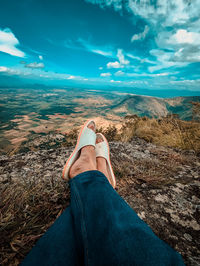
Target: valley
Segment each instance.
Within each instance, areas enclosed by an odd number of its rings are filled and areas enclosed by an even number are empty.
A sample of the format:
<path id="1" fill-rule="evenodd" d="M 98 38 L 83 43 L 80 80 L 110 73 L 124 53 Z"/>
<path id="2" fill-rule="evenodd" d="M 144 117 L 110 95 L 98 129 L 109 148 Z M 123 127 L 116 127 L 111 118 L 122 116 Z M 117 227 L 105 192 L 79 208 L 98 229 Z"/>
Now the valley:
<path id="1" fill-rule="evenodd" d="M 181 119 L 191 120 L 193 115 L 191 102 L 200 102 L 200 96 L 181 97 L 171 98 L 162 98 L 129 94 L 112 91 L 102 92 L 99 90 L 90 90 L 74 88 L 48 88 L 40 86 L 36 88 L 0 88 L 0 153 L 5 154 L 19 150 L 20 147 L 35 139 L 46 139 L 48 134 L 60 134 L 63 136 L 67 135 L 72 129 L 78 129 L 85 120 L 90 118 L 94 118 L 99 127 L 106 128 L 115 125 L 119 130 L 125 116 L 135 114 L 139 116 L 156 117 L 164 117 L 170 114 L 178 114 Z"/>

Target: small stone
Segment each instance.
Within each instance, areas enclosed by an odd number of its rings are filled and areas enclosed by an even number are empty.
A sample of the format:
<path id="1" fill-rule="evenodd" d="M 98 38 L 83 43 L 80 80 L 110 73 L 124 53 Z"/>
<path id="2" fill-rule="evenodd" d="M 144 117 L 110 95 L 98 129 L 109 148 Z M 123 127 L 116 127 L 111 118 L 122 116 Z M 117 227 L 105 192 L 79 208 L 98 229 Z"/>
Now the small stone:
<path id="1" fill-rule="evenodd" d="M 171 189 L 173 190 L 173 191 L 177 193 L 181 193 L 182 191 L 179 187 L 175 187 Z"/>
<path id="2" fill-rule="evenodd" d="M 156 195 L 155 199 L 154 197 L 155 201 L 162 202 L 163 203 L 168 202 L 168 198 L 167 195 L 162 195 L 159 193 L 160 194 Z"/>
<path id="3" fill-rule="evenodd" d="M 181 184 L 182 183 L 177 183 L 176 186 L 181 189 L 184 189 L 185 185 Z"/>
<path id="4" fill-rule="evenodd" d="M 189 234 L 185 233 L 184 236 L 185 239 L 191 242 L 192 240 L 192 236 Z"/>
<path id="5" fill-rule="evenodd" d="M 142 219 L 146 218 L 145 217 L 145 212 L 143 211 L 140 213 L 138 213 L 138 216 Z"/>

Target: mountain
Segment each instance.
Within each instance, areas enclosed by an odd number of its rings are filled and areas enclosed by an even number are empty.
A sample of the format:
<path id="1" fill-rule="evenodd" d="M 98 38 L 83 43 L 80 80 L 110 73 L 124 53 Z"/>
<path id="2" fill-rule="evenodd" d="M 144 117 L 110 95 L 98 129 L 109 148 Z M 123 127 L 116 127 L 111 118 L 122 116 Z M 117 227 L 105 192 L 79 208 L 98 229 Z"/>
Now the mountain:
<path id="1" fill-rule="evenodd" d="M 171 113 L 178 114 L 181 119 L 186 120 L 191 120 L 192 118 L 192 106 L 191 102 L 200 102 L 200 97 L 198 96 L 194 96 L 190 97 L 177 97 L 173 98 L 165 99 L 166 105 L 167 108 L 169 113 Z"/>
<path id="2" fill-rule="evenodd" d="M 127 95 L 123 100 L 116 104 L 111 107 L 112 111 L 118 114 L 124 115 L 128 113 L 131 114 L 135 114 L 139 116 L 158 117 L 165 116 L 169 114 L 178 114 L 181 119 L 188 120 L 192 120 L 192 106 L 191 102 L 200 102 L 200 96 L 179 97 L 169 98 L 161 98 L 148 96 L 134 95 Z"/>

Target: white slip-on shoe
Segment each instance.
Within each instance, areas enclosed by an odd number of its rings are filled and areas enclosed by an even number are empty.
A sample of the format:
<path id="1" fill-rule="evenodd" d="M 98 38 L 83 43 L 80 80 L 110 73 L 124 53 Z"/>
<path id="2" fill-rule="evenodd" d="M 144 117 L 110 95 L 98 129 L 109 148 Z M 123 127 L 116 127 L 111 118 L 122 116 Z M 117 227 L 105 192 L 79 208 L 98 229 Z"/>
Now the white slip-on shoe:
<path id="1" fill-rule="evenodd" d="M 92 122 L 93 122 L 95 126 L 95 122 L 92 120 L 88 120 L 82 127 L 78 136 L 77 142 L 74 150 L 70 157 L 68 159 L 64 167 L 62 175 L 62 178 L 66 180 L 69 180 L 69 172 L 70 168 L 77 159 L 79 157 L 80 151 L 83 147 L 90 145 L 95 147 L 96 139 L 96 134 L 92 129 L 88 128 L 88 125 Z"/>
<path id="2" fill-rule="evenodd" d="M 116 180 L 112 167 L 110 159 L 110 154 L 109 145 L 107 140 L 103 134 L 99 133 L 97 133 L 96 136 L 100 135 L 102 138 L 104 140 L 96 144 L 95 150 L 96 152 L 96 157 L 102 157 L 106 159 L 109 172 L 110 172 L 111 179 L 110 181 L 108 177 L 108 179 L 110 183 L 113 187 L 114 189 L 116 186 Z"/>

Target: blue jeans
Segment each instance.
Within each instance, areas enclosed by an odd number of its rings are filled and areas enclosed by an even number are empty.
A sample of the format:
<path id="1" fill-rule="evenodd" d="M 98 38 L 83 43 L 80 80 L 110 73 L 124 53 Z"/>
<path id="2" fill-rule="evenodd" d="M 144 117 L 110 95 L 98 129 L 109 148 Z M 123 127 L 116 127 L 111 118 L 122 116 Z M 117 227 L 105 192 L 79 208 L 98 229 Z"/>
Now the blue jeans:
<path id="1" fill-rule="evenodd" d="M 105 176 L 100 171 L 88 171 L 78 175 L 70 180 L 71 198 L 71 204 L 39 240 L 31 251 L 22 263 L 23 266 L 28 265 L 49 265 L 89 265 L 94 266 L 117 265 L 121 266 L 136 265 L 184 265 L 183 261 L 180 255 L 167 244 L 161 240 L 155 235 L 147 224 L 143 222 L 124 200 L 118 194 L 112 187 Z"/>

